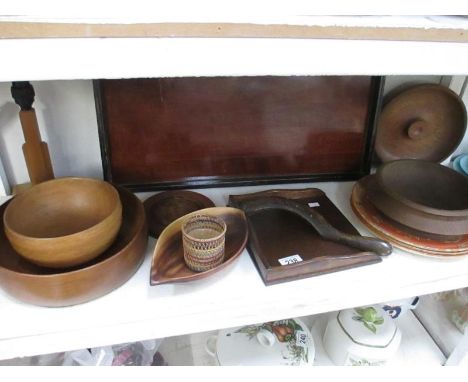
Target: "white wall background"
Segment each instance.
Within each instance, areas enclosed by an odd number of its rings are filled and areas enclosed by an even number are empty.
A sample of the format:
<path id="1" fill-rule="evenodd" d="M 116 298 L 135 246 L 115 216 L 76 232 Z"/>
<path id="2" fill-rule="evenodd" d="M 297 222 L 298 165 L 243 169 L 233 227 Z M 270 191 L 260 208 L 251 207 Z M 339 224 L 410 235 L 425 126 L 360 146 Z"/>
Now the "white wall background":
<path id="1" fill-rule="evenodd" d="M 102 178 L 102 169 L 92 82 L 87 80 L 76 80 L 72 81 L 46 81 L 32 82 L 36 95 L 34 105 L 42 137 L 48 144 L 56 177 L 67 176 L 81 176 Z M 3 164 L 6 180 L 12 186 L 30 181 L 22 152 L 23 137 L 18 115 L 19 108 L 14 102 L 11 96 L 10 89 L 11 83 L 2 82 L 0 86 L 0 158 Z M 389 76 L 386 80 L 385 93 L 406 85 L 421 83 L 440 83 L 441 76 Z M 456 152 L 468 152 L 468 137 L 464 141 Z"/>

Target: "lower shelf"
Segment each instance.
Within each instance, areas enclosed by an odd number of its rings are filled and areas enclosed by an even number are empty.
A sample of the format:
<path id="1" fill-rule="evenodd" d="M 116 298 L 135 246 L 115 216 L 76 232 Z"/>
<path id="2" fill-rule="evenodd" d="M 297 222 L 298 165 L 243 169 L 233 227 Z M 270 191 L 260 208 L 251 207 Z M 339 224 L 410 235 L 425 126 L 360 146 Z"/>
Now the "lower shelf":
<path id="1" fill-rule="evenodd" d="M 408 312 L 407 314 L 398 319 L 397 323 L 402 333 L 402 341 L 397 355 L 392 359 L 387 362 L 387 366 L 426 366 L 443 365 L 446 359 L 442 352 L 422 325 L 412 312 Z M 169 338 L 165 339 L 159 349 L 167 364 L 171 366 L 187 366 L 191 365 L 200 366 L 219 366 L 218 360 L 206 353 L 205 346 L 206 342 L 209 338 L 217 333 L 217 331 L 206 332 Z M 329 313 L 305 317 L 300 319 L 307 324 L 311 329 L 314 340 L 316 352 L 314 366 L 329 366 L 333 365 L 322 345 L 322 339 Z"/>

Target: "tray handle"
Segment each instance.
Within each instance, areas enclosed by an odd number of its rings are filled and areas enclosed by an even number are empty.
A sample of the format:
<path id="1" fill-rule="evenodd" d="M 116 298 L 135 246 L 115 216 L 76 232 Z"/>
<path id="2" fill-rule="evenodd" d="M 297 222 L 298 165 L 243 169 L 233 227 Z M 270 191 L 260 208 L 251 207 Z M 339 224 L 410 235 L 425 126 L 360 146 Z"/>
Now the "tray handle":
<path id="1" fill-rule="evenodd" d="M 240 207 L 248 214 L 257 212 L 268 209 L 279 209 L 291 212 L 301 217 L 311 224 L 320 235 L 325 239 L 342 244 L 367 252 L 372 252 L 382 256 L 389 256 L 392 252 L 392 247 L 390 243 L 380 239 L 369 237 L 364 237 L 345 233 L 335 228 L 319 213 L 315 209 L 306 207 L 305 205 L 296 201 L 280 197 L 264 197 L 240 202 Z"/>

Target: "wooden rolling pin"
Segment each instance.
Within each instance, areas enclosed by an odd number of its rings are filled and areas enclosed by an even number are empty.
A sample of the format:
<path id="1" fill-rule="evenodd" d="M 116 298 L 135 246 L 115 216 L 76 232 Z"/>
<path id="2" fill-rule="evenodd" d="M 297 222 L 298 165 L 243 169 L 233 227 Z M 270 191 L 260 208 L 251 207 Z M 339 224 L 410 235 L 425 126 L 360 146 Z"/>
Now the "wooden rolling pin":
<path id="1" fill-rule="evenodd" d="M 38 126 L 35 111 L 32 107 L 35 94 L 32 85 L 28 82 L 13 82 L 11 89 L 12 96 L 21 109 L 19 115 L 25 140 L 25 142 L 22 147 L 28 172 L 32 185 L 48 180 L 53 179 L 54 175 L 49 152 L 47 144 L 41 140 L 40 132 Z"/>

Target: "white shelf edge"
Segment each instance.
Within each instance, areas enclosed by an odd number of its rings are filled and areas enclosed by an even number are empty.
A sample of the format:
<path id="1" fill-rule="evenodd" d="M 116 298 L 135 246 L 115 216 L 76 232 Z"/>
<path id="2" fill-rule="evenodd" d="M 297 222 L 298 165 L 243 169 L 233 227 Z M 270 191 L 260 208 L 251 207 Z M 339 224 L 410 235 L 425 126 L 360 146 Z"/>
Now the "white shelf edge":
<path id="1" fill-rule="evenodd" d="M 9 59 L 3 61 L 0 73 L 0 81 L 41 80 L 106 79 L 148 77 L 212 76 L 307 75 L 467 75 L 468 43 L 409 42 L 349 40 L 258 38 L 98 38 L 80 39 L 64 38 L 60 39 L 0 39 L 0 52 Z"/>

